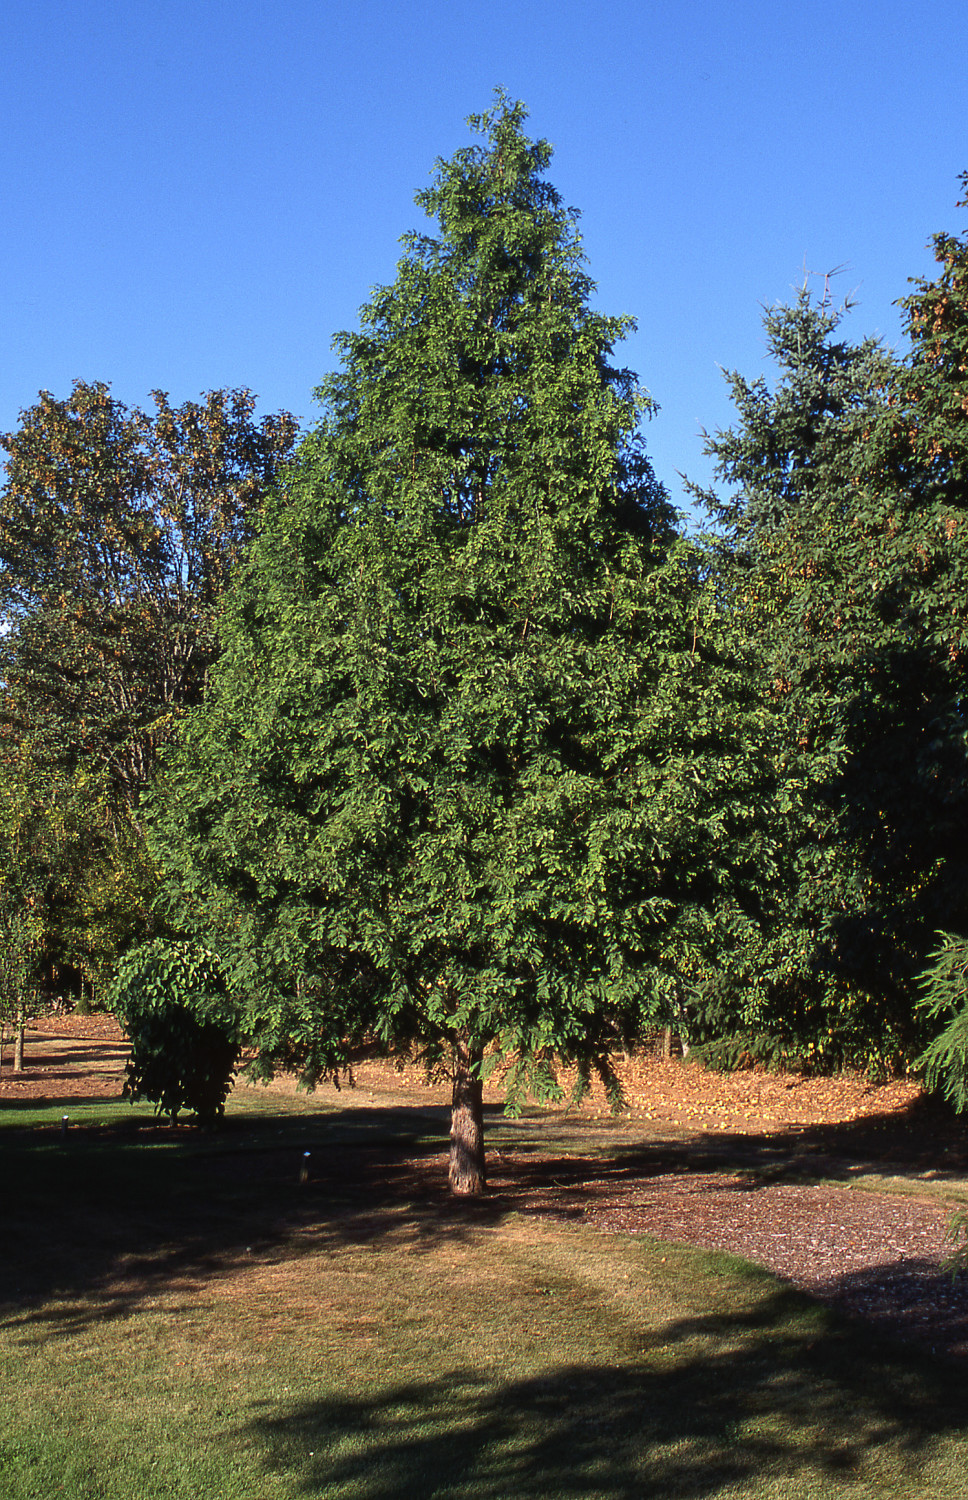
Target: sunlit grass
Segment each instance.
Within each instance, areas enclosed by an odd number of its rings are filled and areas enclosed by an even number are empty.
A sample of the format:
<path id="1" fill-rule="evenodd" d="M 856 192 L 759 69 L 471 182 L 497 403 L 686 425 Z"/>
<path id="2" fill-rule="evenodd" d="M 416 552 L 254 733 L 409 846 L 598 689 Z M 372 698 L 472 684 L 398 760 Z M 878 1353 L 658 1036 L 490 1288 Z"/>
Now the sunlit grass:
<path id="1" fill-rule="evenodd" d="M 119 1104 L 94 1104 L 61 1141 L 57 1111 L 0 1111 L 5 1199 L 0 1486 L 2 1500 L 285 1500 L 298 1496 L 385 1500 L 391 1497 L 691 1497 L 965 1496 L 967 1381 L 839 1320 L 743 1262 L 630 1235 L 607 1235 L 395 1189 L 372 1146 L 402 1129 L 412 1153 L 433 1134 L 417 1115 L 320 1110 L 320 1099 L 258 1096 L 215 1136 L 167 1129 Z M 307 1147 L 341 1171 L 300 1188 L 297 1167 Z"/>

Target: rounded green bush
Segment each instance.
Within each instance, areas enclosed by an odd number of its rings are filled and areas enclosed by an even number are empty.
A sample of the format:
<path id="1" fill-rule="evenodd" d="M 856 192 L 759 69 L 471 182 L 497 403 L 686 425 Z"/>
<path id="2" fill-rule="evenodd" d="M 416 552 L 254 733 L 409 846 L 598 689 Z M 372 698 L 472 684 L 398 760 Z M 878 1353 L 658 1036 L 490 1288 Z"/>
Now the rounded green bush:
<path id="1" fill-rule="evenodd" d="M 111 993 L 111 1005 L 131 1041 L 131 1056 L 126 1069 L 124 1095 L 133 1101 L 147 1098 L 174 1121 L 182 1110 L 192 1111 L 200 1123 L 211 1124 L 222 1113 L 241 1051 L 239 1011 L 229 996 L 215 954 L 186 940 L 156 939 L 131 951 L 121 962 Z"/>

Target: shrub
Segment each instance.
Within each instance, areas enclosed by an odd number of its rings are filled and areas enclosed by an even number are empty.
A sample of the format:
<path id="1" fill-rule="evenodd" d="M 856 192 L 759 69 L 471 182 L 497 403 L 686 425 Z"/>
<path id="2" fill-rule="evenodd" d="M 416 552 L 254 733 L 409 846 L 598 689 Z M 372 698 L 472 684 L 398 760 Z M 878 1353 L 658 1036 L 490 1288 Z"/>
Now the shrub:
<path id="1" fill-rule="evenodd" d="M 111 993 L 111 1006 L 130 1038 L 132 1049 L 123 1092 L 132 1101 L 148 1099 L 175 1122 L 181 1109 L 193 1111 L 199 1123 L 212 1124 L 223 1112 L 241 1050 L 239 1013 L 228 994 L 215 954 L 189 941 L 158 939 L 134 949 L 122 960 Z"/>

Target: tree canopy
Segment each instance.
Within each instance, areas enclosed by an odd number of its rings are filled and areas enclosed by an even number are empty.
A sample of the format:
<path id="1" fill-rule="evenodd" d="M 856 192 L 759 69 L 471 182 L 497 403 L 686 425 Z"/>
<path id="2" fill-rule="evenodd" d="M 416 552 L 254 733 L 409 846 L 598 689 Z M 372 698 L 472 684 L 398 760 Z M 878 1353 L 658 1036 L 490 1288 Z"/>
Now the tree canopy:
<path id="1" fill-rule="evenodd" d="M 757 647 L 759 691 L 776 727 L 784 798 L 785 873 L 771 925 L 776 960 L 764 986 L 758 1041 L 747 1029 L 741 1045 L 769 1055 L 884 1068 L 911 1062 L 924 1043 L 925 1012 L 917 1006 L 917 980 L 940 928 L 963 928 L 968 875 L 963 655 L 964 563 L 957 476 L 964 435 L 937 367 L 953 354 L 942 342 L 937 286 L 925 286 L 907 303 L 913 352 L 904 362 L 870 339 L 854 346 L 839 334 L 840 313 L 802 293 L 793 307 L 770 309 L 764 323 L 779 377 L 776 387 L 729 376 L 739 424 L 708 443 L 730 492 L 712 507 L 722 529 L 721 574 L 740 632 Z M 952 240 L 943 236 L 944 318 L 953 321 Z"/>
<path id="2" fill-rule="evenodd" d="M 43 391 L 16 431 L 0 438 L 7 457 L 0 511 L 0 716 L 5 754 L 17 759 L 22 820 L 50 826 L 41 844 L 58 852 L 44 883 L 43 920 L 47 956 L 79 963 L 91 979 L 108 972 L 120 946 L 144 929 L 155 887 L 155 870 L 145 848 L 140 803 L 159 748 L 174 736 L 181 713 L 201 698 L 217 646 L 214 611 L 228 575 L 253 527 L 267 488 L 292 451 L 297 426 L 287 412 L 253 421 L 254 398 L 247 391 L 215 391 L 175 409 L 159 390 L 152 415 L 124 406 L 104 384 L 77 381 L 66 400 Z"/>
<path id="3" fill-rule="evenodd" d="M 503 96 L 470 123 L 477 140 L 437 166 L 418 202 L 431 227 L 406 235 L 395 280 L 371 294 L 356 329 L 336 336 L 338 367 L 318 387 L 323 417 L 301 441 L 287 412 L 256 422 L 250 392 L 217 391 L 176 408 L 160 390 L 150 415 L 115 400 L 105 384 L 78 381 L 66 400 L 45 392 L 0 445 L 7 455 L 0 516 L 0 961 L 16 1008 L 39 954 L 109 978 L 128 949 L 119 996 L 145 1033 L 131 1088 L 216 1115 L 243 1043 L 263 1074 L 294 1067 L 307 1085 L 345 1070 L 362 1043 L 423 1060 L 454 1080 L 451 1183 L 462 1194 L 484 1189 L 482 1083 L 499 1076 L 508 1106 L 560 1096 L 560 1064 L 575 1065 L 580 1094 L 596 1071 L 619 1101 L 611 1057 L 657 1023 L 674 1023 L 713 1056 L 876 1068 L 922 1065 L 957 1104 L 968 1099 L 964 950 L 968 935 L 968 606 L 968 239 L 935 236 L 939 271 L 904 299 L 909 352 L 844 337 L 841 311 L 803 294 L 764 318 L 774 381 L 729 374 L 737 421 L 708 440 L 718 468 L 710 537 L 690 539 L 652 470 L 641 433 L 653 403 L 615 354 L 632 321 L 598 312 L 577 222 L 547 178 L 552 148 L 525 135 L 525 108 Z M 169 977 L 178 975 L 184 1002 L 164 1015 Z"/>
<path id="4" fill-rule="evenodd" d="M 291 452 L 297 428 L 287 412 L 253 422 L 254 397 L 247 391 L 211 391 L 200 402 L 172 408 L 164 391 L 154 392 L 155 415 L 126 407 L 101 383 L 76 382 L 67 400 L 42 391 L 38 405 L 22 413 L 19 430 L 0 438 L 7 455 L 5 484 L 0 495 L 0 614 L 8 627 L 0 643 L 0 673 L 7 689 L 7 712 L 17 716 L 18 728 L 43 737 L 45 753 L 71 769 L 82 761 L 102 767 L 112 787 L 132 806 L 149 775 L 156 747 L 170 738 L 179 710 L 200 699 L 216 648 L 212 613 L 269 485 Z"/>

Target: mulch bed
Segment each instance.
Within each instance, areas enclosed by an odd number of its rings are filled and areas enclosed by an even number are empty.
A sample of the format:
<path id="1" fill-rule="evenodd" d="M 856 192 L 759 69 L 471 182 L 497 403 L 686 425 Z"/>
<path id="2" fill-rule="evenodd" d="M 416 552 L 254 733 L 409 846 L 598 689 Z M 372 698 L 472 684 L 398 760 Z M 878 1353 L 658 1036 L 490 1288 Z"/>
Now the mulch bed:
<path id="1" fill-rule="evenodd" d="M 952 1248 L 948 1233 L 950 1210 L 941 1202 L 911 1194 L 874 1192 L 815 1183 L 759 1182 L 742 1173 L 668 1172 L 636 1182 L 617 1183 L 606 1176 L 568 1184 L 560 1165 L 553 1186 L 522 1194 L 509 1182 L 509 1197 L 521 1211 L 556 1219 L 576 1219 L 603 1232 L 645 1233 L 658 1238 L 737 1255 L 766 1267 L 802 1291 L 942 1354 L 968 1358 L 968 1278 L 953 1280 L 944 1263 Z"/>

